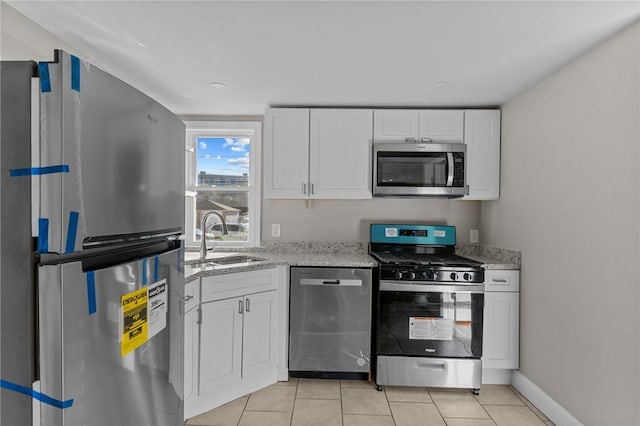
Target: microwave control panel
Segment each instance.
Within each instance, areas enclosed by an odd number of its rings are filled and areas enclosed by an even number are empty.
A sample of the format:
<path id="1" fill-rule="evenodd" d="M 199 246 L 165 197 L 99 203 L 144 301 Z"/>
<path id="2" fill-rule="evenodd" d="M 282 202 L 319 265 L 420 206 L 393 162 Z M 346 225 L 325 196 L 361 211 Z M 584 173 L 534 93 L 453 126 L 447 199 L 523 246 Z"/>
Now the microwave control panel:
<path id="1" fill-rule="evenodd" d="M 454 153 L 454 168 L 453 187 L 464 187 L 464 155 L 459 153 Z"/>

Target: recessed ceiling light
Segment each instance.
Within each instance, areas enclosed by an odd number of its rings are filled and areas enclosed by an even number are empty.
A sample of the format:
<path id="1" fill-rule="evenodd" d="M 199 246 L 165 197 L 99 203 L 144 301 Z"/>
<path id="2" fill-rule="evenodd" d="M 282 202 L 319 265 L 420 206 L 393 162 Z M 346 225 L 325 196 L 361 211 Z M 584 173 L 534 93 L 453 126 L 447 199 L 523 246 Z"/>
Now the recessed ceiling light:
<path id="1" fill-rule="evenodd" d="M 219 82 L 214 82 L 216 81 L 208 83 L 210 84 L 208 85 L 213 88 L 219 88 L 217 89 L 225 88 L 227 87 L 225 83 Z"/>
<path id="2" fill-rule="evenodd" d="M 449 87 L 452 84 L 448 81 L 438 81 L 431 84 L 430 83 L 430 88 L 438 89 L 443 88 Z"/>

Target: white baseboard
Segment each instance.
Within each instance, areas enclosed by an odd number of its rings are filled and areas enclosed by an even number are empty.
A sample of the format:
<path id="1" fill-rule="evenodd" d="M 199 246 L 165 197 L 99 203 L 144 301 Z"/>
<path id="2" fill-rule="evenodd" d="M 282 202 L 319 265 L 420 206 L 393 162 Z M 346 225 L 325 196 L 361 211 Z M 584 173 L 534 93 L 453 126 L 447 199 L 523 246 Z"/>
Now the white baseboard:
<path id="1" fill-rule="evenodd" d="M 512 383 L 512 374 L 513 370 L 509 369 L 500 369 L 482 368 L 482 384 L 493 384 L 508 385 Z"/>
<path id="2" fill-rule="evenodd" d="M 525 397 L 532 403 L 550 420 L 557 426 L 583 426 L 583 424 L 535 384 L 524 375 L 518 371 L 514 371 L 512 377 L 512 385 Z"/>

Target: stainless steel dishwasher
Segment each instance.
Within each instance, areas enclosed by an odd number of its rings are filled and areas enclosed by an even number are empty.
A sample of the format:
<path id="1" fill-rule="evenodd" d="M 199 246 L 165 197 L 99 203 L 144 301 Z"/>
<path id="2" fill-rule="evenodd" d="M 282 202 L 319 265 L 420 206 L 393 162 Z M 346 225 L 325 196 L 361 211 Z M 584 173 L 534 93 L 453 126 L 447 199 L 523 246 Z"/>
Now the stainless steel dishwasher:
<path id="1" fill-rule="evenodd" d="M 370 370 L 371 319 L 371 269 L 355 268 L 292 267 L 290 279 L 289 373 L 291 377 L 346 378 L 367 378 Z"/>

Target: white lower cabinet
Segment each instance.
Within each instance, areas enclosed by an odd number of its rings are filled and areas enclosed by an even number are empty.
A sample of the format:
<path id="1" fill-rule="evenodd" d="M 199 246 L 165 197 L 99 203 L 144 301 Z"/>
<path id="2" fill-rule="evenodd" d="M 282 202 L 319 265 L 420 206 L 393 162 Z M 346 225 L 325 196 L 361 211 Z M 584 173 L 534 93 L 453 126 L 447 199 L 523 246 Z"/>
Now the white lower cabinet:
<path id="1" fill-rule="evenodd" d="M 244 381 L 263 380 L 271 375 L 275 383 L 277 363 L 277 315 L 276 311 L 277 299 L 277 292 L 273 290 L 267 292 L 250 294 L 245 296 L 206 303 L 202 304 L 202 315 L 200 354 L 199 395 L 205 395 L 231 387 Z"/>
<path id="2" fill-rule="evenodd" d="M 278 309 L 280 280 L 278 268 L 272 268 L 204 277 L 201 281 L 201 299 L 197 327 L 190 331 L 187 325 L 193 319 L 185 317 L 185 345 L 192 334 L 197 342 L 195 346 L 194 393 L 190 399 L 185 398 L 185 419 L 207 411 L 232 400 L 277 382 L 280 314 Z M 185 375 L 188 370 L 185 363 Z"/>
<path id="3" fill-rule="evenodd" d="M 511 383 L 511 375 L 513 370 L 519 368 L 519 270 L 485 270 L 484 316 L 483 323 L 483 355 L 482 359 L 483 375 L 483 383 Z"/>
<path id="4" fill-rule="evenodd" d="M 200 278 L 187 282 L 185 286 L 184 307 L 184 371 L 183 375 L 184 379 L 183 383 L 184 389 L 184 400 L 187 401 L 196 395 L 198 355 L 198 310 L 199 302 Z"/>

